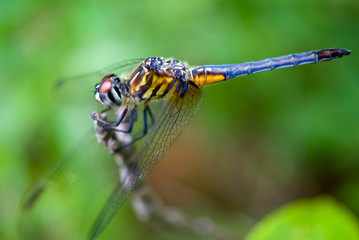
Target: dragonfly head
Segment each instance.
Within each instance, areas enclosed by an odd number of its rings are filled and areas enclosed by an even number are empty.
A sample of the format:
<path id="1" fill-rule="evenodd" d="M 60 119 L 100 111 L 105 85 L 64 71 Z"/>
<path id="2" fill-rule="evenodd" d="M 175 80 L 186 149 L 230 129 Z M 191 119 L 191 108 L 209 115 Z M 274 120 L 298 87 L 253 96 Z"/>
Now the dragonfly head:
<path id="1" fill-rule="evenodd" d="M 122 104 L 122 100 L 124 93 L 124 88 L 122 83 L 119 77 L 115 74 L 111 73 L 102 78 L 101 82 L 99 84 L 95 85 L 95 99 L 100 103 L 105 106 L 109 107 L 114 106 L 118 106 Z"/>

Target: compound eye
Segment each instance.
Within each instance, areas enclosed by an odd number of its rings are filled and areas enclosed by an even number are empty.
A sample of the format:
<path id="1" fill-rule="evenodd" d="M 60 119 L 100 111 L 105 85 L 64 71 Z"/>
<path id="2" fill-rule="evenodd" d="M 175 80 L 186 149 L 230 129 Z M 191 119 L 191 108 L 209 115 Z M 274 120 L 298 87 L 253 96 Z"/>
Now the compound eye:
<path id="1" fill-rule="evenodd" d="M 110 92 L 110 91 L 112 87 L 112 81 L 110 80 L 106 80 L 102 82 L 101 83 L 98 89 L 99 93 L 106 93 Z"/>
<path id="2" fill-rule="evenodd" d="M 113 74 L 109 74 L 107 75 L 102 79 L 100 85 L 99 83 L 98 92 L 101 93 L 105 93 L 105 94 L 109 92 L 110 92 L 110 91 L 112 87 L 112 82 L 110 78 Z"/>

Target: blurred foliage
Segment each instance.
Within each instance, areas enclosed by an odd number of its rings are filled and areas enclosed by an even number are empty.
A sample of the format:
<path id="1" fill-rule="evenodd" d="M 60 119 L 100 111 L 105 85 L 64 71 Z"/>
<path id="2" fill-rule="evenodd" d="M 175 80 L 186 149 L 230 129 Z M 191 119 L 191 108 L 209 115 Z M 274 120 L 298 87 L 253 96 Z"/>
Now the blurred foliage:
<path id="1" fill-rule="evenodd" d="M 151 175 L 150 183 L 166 204 L 176 206 L 194 215 L 210 215 L 214 220 L 239 236 L 243 236 L 260 218 L 291 200 L 325 194 L 335 198 L 357 217 L 359 213 L 359 114 L 358 110 L 359 94 L 358 76 L 359 4 L 358 0 L 303 0 L 299 1 L 233 0 L 163 0 L 115 1 L 83 0 L 67 1 L 19 0 L 15 1 L 1 1 L 0 16 L 0 79 L 1 85 L 0 104 L 0 239 L 19 239 L 17 228 L 19 201 L 29 185 L 57 163 L 59 159 L 80 143 L 83 135 L 92 126 L 88 114 L 94 110 L 92 89 L 72 87 L 79 92 L 59 97 L 53 86 L 56 78 L 96 70 L 125 59 L 153 56 L 175 57 L 195 65 L 237 63 L 315 49 L 338 47 L 352 49 L 353 55 L 331 62 L 250 75 L 205 89 L 205 99 L 201 113 Z M 197 237 L 153 229 L 137 221 L 126 204 L 101 239 L 125 238 L 130 239 L 187 239 Z M 317 211 L 329 220 L 337 218 L 340 210 Z M 315 200 L 315 204 L 331 209 L 331 204 Z M 99 80 L 94 78 L 92 85 Z"/>
<path id="2" fill-rule="evenodd" d="M 359 239 L 359 227 L 355 218 L 347 209 L 331 199 L 321 197 L 323 198 L 300 200 L 283 207 L 261 220 L 253 230 L 248 235 L 246 239 L 249 240 L 282 239 L 284 240 L 289 239 L 293 240 L 302 239 L 330 240 L 341 239 Z"/>

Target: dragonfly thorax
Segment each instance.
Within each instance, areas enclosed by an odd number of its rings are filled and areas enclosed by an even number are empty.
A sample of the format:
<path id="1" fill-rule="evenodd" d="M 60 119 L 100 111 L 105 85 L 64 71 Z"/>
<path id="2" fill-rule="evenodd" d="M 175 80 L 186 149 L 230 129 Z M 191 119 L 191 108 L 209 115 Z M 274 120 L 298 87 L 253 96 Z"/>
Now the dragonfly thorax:
<path id="1" fill-rule="evenodd" d="M 122 104 L 123 100 L 124 97 L 128 97 L 128 92 L 126 89 L 125 85 L 117 75 L 111 73 L 102 78 L 101 82 L 95 86 L 95 99 L 102 104 L 108 107 L 115 106 L 119 106 Z"/>
<path id="2" fill-rule="evenodd" d="M 133 73 L 128 81 L 129 83 L 129 90 L 132 97 L 140 101 L 158 99 L 164 98 L 170 91 L 173 87 L 177 87 L 174 84 L 182 86 L 183 83 L 187 81 L 188 72 L 186 64 L 180 61 L 175 60 L 171 59 L 166 59 L 159 57 L 150 57 L 145 59 Z"/>

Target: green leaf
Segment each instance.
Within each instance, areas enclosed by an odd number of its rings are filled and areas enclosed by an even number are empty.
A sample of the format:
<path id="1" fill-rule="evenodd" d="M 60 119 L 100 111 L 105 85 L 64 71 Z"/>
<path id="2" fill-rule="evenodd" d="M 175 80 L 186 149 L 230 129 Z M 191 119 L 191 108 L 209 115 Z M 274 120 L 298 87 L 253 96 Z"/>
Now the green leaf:
<path id="1" fill-rule="evenodd" d="M 336 240 L 340 239 L 353 240 L 359 240 L 359 229 L 357 220 L 354 215 L 350 212 L 341 204 L 329 197 L 319 197 L 312 199 L 307 199 L 299 200 L 285 206 L 263 218 L 249 233 L 245 239 L 248 240 L 271 240 L 269 239 L 278 240 L 311 240 Z"/>

